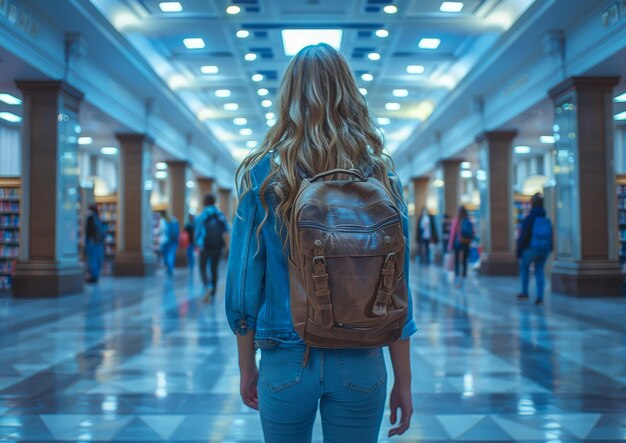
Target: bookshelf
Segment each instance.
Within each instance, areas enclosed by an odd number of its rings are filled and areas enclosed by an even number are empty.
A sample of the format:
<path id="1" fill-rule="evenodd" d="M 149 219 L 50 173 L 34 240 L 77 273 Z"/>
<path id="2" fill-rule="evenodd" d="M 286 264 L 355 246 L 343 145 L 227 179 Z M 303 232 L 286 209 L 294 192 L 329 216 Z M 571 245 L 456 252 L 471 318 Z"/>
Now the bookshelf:
<path id="1" fill-rule="evenodd" d="M 19 253 L 20 206 L 21 192 L 21 183 L 19 178 L 0 178 L 0 291 L 7 291 L 11 290 L 14 272 Z"/>
<path id="2" fill-rule="evenodd" d="M 617 205 L 619 241 L 619 259 L 622 267 L 622 271 L 626 273 L 626 175 L 616 175 L 616 191 Z"/>
<path id="3" fill-rule="evenodd" d="M 95 199 L 101 221 L 106 231 L 106 236 L 104 242 L 105 247 L 103 273 L 108 275 L 112 274 L 113 264 L 116 249 L 117 217 L 117 202 L 118 200 L 116 195 L 112 195 L 110 196 L 96 196 Z"/>

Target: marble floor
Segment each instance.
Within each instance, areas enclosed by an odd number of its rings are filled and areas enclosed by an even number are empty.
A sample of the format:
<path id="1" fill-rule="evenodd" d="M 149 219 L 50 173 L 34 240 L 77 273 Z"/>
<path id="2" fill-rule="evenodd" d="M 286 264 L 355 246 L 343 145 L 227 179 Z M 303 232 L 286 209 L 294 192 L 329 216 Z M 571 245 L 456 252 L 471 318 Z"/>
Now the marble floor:
<path id="1" fill-rule="evenodd" d="M 0 441 L 226 442 L 258 442 L 263 440 L 257 413 L 244 407 L 239 399 L 235 341 L 227 327 L 220 297 L 212 306 L 202 304 L 198 279 L 179 269 L 172 280 L 160 275 L 152 278 L 101 279 L 99 285 L 86 288 L 83 294 L 56 299 L 20 300 L 0 296 Z M 544 308 L 515 302 L 516 279 L 471 277 L 462 290 L 456 289 L 439 270 L 413 268 L 412 277 L 417 324 L 420 329 L 412 341 L 414 415 L 411 430 L 394 441 L 426 442 L 457 441 L 494 442 L 626 442 L 626 299 L 577 299 L 556 295 L 548 296 Z M 386 441 L 388 413 L 379 440 Z M 322 441 L 318 422 L 314 439 Z"/>

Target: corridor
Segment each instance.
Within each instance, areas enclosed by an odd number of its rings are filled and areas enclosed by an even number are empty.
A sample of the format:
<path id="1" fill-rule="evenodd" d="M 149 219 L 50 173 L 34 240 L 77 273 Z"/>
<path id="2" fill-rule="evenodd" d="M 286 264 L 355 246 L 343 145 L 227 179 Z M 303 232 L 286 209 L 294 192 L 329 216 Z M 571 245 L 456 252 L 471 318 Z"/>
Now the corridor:
<path id="1" fill-rule="evenodd" d="M 103 278 L 97 286 L 87 287 L 82 294 L 67 297 L 24 300 L 0 297 L 0 441 L 233 442 L 261 442 L 262 435 L 257 413 L 243 406 L 239 398 L 235 340 L 225 322 L 221 295 L 214 306 L 202 304 L 199 280 L 190 278 L 185 270 L 178 270 L 172 281 L 162 276 L 142 278 Z M 577 299 L 559 296 L 548 297 L 544 308 L 514 302 L 518 282 L 510 278 L 470 278 L 464 290 L 455 289 L 437 269 L 412 269 L 412 283 L 419 331 L 412 340 L 414 415 L 411 429 L 403 436 L 390 441 L 448 441 L 543 442 L 560 443 L 586 441 L 626 441 L 626 299 Z M 379 440 L 384 442 L 389 428 L 387 412 Z M 321 429 L 318 421 L 313 440 L 321 442 Z"/>

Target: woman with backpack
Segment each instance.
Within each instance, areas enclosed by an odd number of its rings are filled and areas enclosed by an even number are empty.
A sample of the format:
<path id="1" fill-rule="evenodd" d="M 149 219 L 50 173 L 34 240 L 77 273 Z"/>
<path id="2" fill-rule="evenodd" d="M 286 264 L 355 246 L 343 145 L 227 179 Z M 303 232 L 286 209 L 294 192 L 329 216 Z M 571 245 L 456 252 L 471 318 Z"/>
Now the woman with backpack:
<path id="1" fill-rule="evenodd" d="M 98 208 L 96 204 L 91 204 L 88 208 L 85 230 L 85 254 L 89 276 L 86 281 L 88 283 L 97 283 L 99 278 L 104 259 L 104 243 L 106 236 L 106 229 L 99 216 Z"/>
<path id="2" fill-rule="evenodd" d="M 314 421 L 319 407 L 325 441 L 377 442 L 384 410 L 387 375 L 382 348 L 388 345 L 395 376 L 390 398 L 391 424 L 390 436 L 402 434 L 408 429 L 412 412 L 410 354 L 410 337 L 416 330 L 408 281 L 409 266 L 408 218 L 401 187 L 366 104 L 346 59 L 328 44 L 304 47 L 291 61 L 280 87 L 276 125 L 270 129 L 263 143 L 244 160 L 238 171 L 239 201 L 232 232 L 226 290 L 226 310 L 229 324 L 237 337 L 242 402 L 259 411 L 266 443 L 311 442 Z M 259 369 L 255 361 L 255 347 L 262 349 Z"/>
<path id="3" fill-rule="evenodd" d="M 543 304 L 545 281 L 544 267 L 549 255 L 553 248 L 553 235 L 551 222 L 547 217 L 544 208 L 543 197 L 538 193 L 533 195 L 530 201 L 531 205 L 531 210 L 528 216 L 521 222 L 520 233 L 517 242 L 517 256 L 520 261 L 520 272 L 522 288 L 522 292 L 517 296 L 518 300 L 523 301 L 528 300 L 529 289 L 530 269 L 531 264 L 534 264 L 536 283 L 536 289 L 537 293 L 534 305 L 539 306 Z"/>
<path id="4" fill-rule="evenodd" d="M 462 204 L 458 210 L 457 216 L 453 221 L 450 229 L 450 233 L 448 245 L 448 251 L 454 252 L 455 261 L 455 270 L 456 286 L 461 287 L 467 275 L 467 270 L 471 243 L 474 236 L 474 228 L 472 223 L 469 218 L 467 210 Z"/>

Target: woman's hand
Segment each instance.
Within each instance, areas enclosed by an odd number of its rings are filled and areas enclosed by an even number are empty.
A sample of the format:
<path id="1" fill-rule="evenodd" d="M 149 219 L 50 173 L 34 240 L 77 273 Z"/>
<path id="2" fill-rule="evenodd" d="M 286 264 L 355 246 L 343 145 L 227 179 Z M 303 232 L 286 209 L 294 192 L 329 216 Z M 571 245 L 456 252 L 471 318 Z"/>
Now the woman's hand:
<path id="1" fill-rule="evenodd" d="M 245 405 L 255 410 L 259 410 L 258 403 L 257 383 L 258 381 L 258 370 L 255 364 L 254 368 L 249 368 L 241 371 L 240 378 L 240 394 Z"/>
<path id="2" fill-rule="evenodd" d="M 401 435 L 408 430 L 413 412 L 412 402 L 411 385 L 410 346 L 410 339 L 405 340 L 399 340 L 389 346 L 390 354 L 394 372 L 394 377 L 395 381 L 390 396 L 390 421 L 392 426 L 397 423 L 397 426 L 389 430 L 389 437 L 396 435 Z M 398 416 L 398 410 L 400 410 L 400 416 Z"/>
<path id="3" fill-rule="evenodd" d="M 412 400 L 410 385 L 406 386 L 401 382 L 395 382 L 390 395 L 390 410 L 391 408 L 390 421 L 391 425 L 395 425 L 397 422 L 397 426 L 389 430 L 388 436 L 390 437 L 403 434 L 409 429 L 411 417 L 413 413 Z M 400 411 L 400 416 L 398 416 L 398 408 Z"/>

